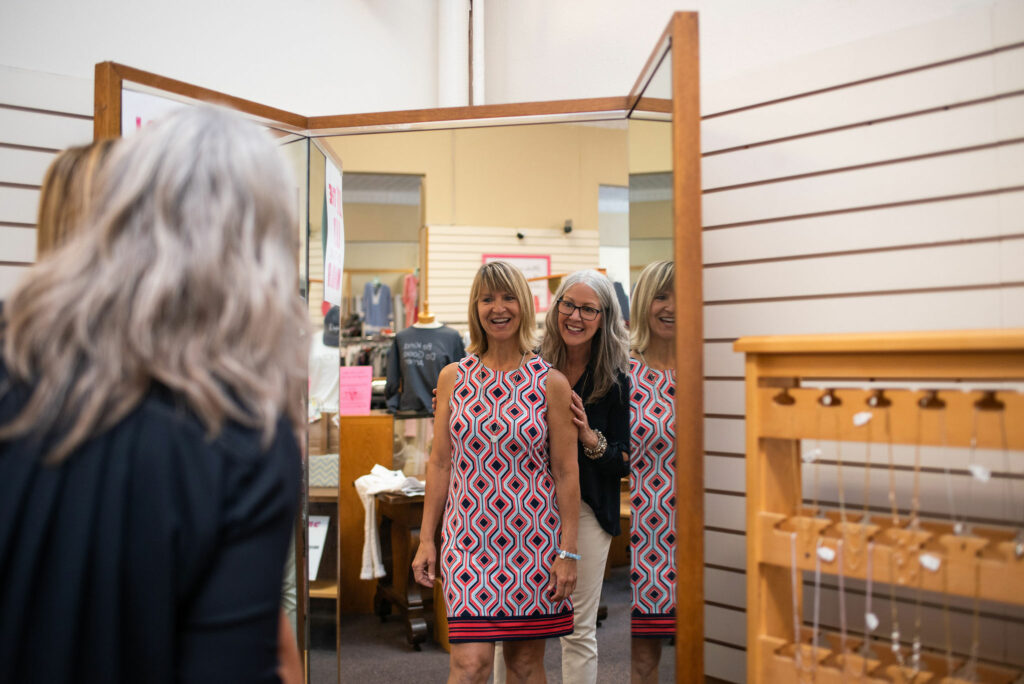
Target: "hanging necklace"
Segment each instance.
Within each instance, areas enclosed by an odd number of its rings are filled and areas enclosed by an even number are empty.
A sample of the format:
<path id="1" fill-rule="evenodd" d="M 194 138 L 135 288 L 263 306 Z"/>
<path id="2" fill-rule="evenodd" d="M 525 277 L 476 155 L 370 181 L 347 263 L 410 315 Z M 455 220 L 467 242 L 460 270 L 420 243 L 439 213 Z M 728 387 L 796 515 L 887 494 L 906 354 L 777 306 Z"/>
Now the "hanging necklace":
<path id="1" fill-rule="evenodd" d="M 800 598 L 801 582 L 800 584 L 801 575 L 797 563 L 797 531 L 791 531 L 790 538 L 791 586 L 793 631 L 794 635 L 794 659 L 798 682 L 805 682 L 810 674 L 813 682 L 813 671 L 804 667 L 801 633 Z"/>
<path id="2" fill-rule="evenodd" d="M 895 484 L 895 473 L 893 451 L 891 421 L 891 403 L 887 399 L 885 404 L 879 403 L 879 407 L 884 408 L 884 425 L 887 453 L 889 477 L 889 488 L 888 497 L 890 502 L 892 519 L 893 542 L 889 556 L 889 595 L 891 632 L 890 636 L 891 642 L 890 649 L 901 671 L 904 666 L 904 661 L 900 643 L 899 619 L 896 605 L 895 590 L 897 580 L 896 569 L 906 561 L 898 557 L 897 551 L 900 539 L 897 533 L 900 527 L 900 523 Z"/>
<path id="3" fill-rule="evenodd" d="M 840 539 L 836 541 L 837 551 L 837 559 L 839 602 L 840 628 L 840 650 L 842 665 L 841 669 L 843 682 L 845 681 L 848 669 L 849 662 L 847 648 L 846 644 L 847 640 L 847 621 L 845 588 L 844 555 L 844 540 Z"/>

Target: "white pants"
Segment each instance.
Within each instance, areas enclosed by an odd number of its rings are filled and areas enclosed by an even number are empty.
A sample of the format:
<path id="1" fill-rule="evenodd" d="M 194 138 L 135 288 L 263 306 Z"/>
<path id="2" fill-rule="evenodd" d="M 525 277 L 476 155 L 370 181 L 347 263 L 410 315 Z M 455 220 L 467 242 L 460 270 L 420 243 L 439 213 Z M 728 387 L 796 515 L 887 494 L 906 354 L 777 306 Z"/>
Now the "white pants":
<path id="1" fill-rule="evenodd" d="M 578 530 L 578 550 L 582 557 L 577 563 L 577 582 L 572 597 L 574 612 L 574 633 L 560 639 L 562 650 L 562 681 L 566 684 L 595 684 L 597 680 L 598 660 L 596 629 L 597 616 L 606 563 L 612 536 L 602 529 L 588 504 L 581 502 Z M 494 684 L 506 684 L 506 675 L 501 642 L 496 644 L 494 664 Z"/>

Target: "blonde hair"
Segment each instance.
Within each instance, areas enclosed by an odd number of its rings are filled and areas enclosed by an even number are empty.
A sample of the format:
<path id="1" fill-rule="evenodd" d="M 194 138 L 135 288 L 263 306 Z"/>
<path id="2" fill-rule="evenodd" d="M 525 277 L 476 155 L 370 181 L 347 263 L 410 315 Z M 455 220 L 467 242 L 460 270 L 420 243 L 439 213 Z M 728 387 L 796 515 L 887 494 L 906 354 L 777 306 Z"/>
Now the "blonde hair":
<path id="1" fill-rule="evenodd" d="M 101 167 L 114 145 L 115 139 L 103 139 L 88 145 L 71 147 L 59 152 L 47 169 L 41 187 L 37 223 L 37 259 L 59 247 L 75 232 L 88 212 L 95 190 L 95 180 Z"/>
<path id="2" fill-rule="evenodd" d="M 598 329 L 591 341 L 589 363 L 593 367 L 594 383 L 592 392 L 585 399 L 589 404 L 604 396 L 615 383 L 617 372 L 626 372 L 629 366 L 628 353 L 629 340 L 619 305 L 610 280 L 604 275 L 594 270 L 583 270 L 571 273 L 563 279 L 555 295 L 555 301 L 560 300 L 568 289 L 577 284 L 583 284 L 592 289 L 597 296 L 601 310 Z M 559 331 L 557 303 L 548 310 L 545 321 L 545 333 L 541 347 L 541 356 L 556 368 L 564 372 L 567 359 L 566 346 Z"/>
<path id="3" fill-rule="evenodd" d="M 655 297 L 660 294 L 670 292 L 674 285 L 674 277 L 675 267 L 674 262 L 666 260 L 649 263 L 642 271 L 635 284 L 632 299 L 632 313 L 630 322 L 631 338 L 631 348 L 641 353 L 647 350 L 650 343 L 650 330 L 648 318 L 651 306 Z"/>
<path id="4" fill-rule="evenodd" d="M 514 296 L 518 301 L 520 308 L 520 318 L 518 334 L 519 348 L 524 352 L 532 350 L 536 343 L 536 315 L 533 296 L 525 277 L 519 269 L 506 262 L 494 261 L 485 264 L 478 270 L 471 286 L 468 313 L 470 343 L 467 350 L 478 355 L 486 353 L 488 346 L 487 338 L 482 326 L 476 304 L 483 293 L 505 292 Z"/>
<path id="5" fill-rule="evenodd" d="M 303 423 L 302 392 L 307 382 L 305 363 L 308 329 L 297 281 L 297 224 L 289 174 L 279 153 L 265 132 L 232 111 L 203 105 L 174 112 L 118 144 L 97 179 L 97 192 L 85 226 L 66 246 L 35 266 L 11 297 L 0 321 L 3 359 L 13 380 L 27 384 L 31 393 L 19 416 L 0 429 L 2 439 L 32 434 L 57 437 L 47 456 L 51 462 L 60 461 L 86 440 L 120 421 L 143 400 L 153 383 L 160 383 L 181 397 L 214 437 L 228 419 L 262 430 L 264 445 L 271 443 L 280 415 L 287 415 L 297 430 Z"/>

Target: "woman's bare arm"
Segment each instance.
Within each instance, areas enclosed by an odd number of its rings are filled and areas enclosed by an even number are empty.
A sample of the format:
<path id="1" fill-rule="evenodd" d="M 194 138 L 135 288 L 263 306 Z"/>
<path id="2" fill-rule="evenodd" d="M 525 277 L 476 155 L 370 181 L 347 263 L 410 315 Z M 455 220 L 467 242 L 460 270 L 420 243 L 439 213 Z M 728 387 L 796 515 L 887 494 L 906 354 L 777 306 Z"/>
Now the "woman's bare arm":
<path id="1" fill-rule="evenodd" d="M 457 362 L 445 367 L 438 376 L 437 403 L 434 420 L 434 436 L 432 449 L 427 466 L 424 505 L 418 549 L 412 564 L 415 580 L 422 585 L 432 588 L 436 575 L 436 547 L 434 541 L 437 527 L 446 502 L 451 477 L 451 438 L 449 425 L 450 409 L 450 397 L 457 373 Z"/>

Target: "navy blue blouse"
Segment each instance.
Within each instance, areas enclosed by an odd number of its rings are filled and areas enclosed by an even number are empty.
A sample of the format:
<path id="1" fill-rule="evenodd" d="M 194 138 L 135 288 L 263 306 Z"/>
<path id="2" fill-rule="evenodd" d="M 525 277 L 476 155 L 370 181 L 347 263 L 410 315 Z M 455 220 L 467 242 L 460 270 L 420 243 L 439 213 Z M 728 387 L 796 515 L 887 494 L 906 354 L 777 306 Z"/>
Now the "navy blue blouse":
<path id="1" fill-rule="evenodd" d="M 301 465 L 299 448 L 288 422 L 280 420 L 271 447 L 262 449 L 258 432 L 229 423 L 214 441 L 207 438 L 199 421 L 168 390 L 156 388 L 119 424 L 86 442 L 58 466 L 44 465 L 40 440 L 26 438 L 0 443 L 0 682 L 277 682 L 277 635 L 283 566 L 296 515 Z M 27 400 L 27 388 L 11 384 L 6 369 L 0 363 L 0 425 L 12 420 Z"/>

